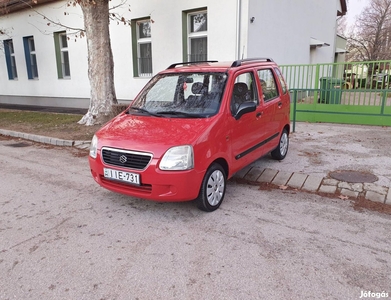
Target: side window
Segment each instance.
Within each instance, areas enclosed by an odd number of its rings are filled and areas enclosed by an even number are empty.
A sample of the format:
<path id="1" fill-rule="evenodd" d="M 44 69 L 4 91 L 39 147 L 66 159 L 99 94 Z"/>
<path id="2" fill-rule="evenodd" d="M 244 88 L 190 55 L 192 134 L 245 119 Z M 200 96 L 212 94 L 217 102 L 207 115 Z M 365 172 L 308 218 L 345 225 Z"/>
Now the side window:
<path id="1" fill-rule="evenodd" d="M 27 69 L 28 79 L 38 79 L 38 70 L 36 52 L 35 46 L 34 37 L 30 36 L 28 37 L 23 37 L 24 48 L 25 52 L 26 65 Z"/>
<path id="2" fill-rule="evenodd" d="M 288 89 L 282 74 L 279 68 L 276 68 L 274 69 L 281 84 L 282 90 L 284 95 L 285 94 L 286 94 L 288 90 Z"/>
<path id="3" fill-rule="evenodd" d="M 137 20 L 132 20 L 132 37 L 133 53 L 133 57 L 134 71 L 135 77 L 151 77 L 153 73 L 152 64 L 152 46 L 151 23 L 151 19 L 147 19 Z"/>
<path id="4" fill-rule="evenodd" d="M 187 39 L 186 43 L 187 53 L 187 60 L 192 62 L 197 61 L 203 61 L 207 60 L 208 56 L 208 24 L 207 11 L 205 10 L 203 11 L 199 11 L 191 12 L 187 14 Z"/>
<path id="5" fill-rule="evenodd" d="M 257 104 L 259 103 L 257 90 L 256 87 L 253 75 L 254 74 L 249 72 L 247 73 L 243 73 L 236 77 L 235 82 L 233 88 L 231 102 L 231 111 L 234 116 L 237 112 L 239 107 L 242 103 L 251 101 Z"/>
<path id="6" fill-rule="evenodd" d="M 261 87 L 265 102 L 269 101 L 277 97 L 279 94 L 275 78 L 271 69 L 264 69 L 262 70 L 258 70 L 258 75 L 261 85 Z"/>
<path id="7" fill-rule="evenodd" d="M 16 59 L 15 58 L 14 48 L 13 41 L 11 40 L 4 40 L 3 45 L 4 43 L 4 48 L 6 60 L 8 75 L 8 76 L 10 80 L 14 80 L 17 79 Z"/>
<path id="8" fill-rule="evenodd" d="M 61 79 L 66 78 L 70 78 L 70 65 L 69 61 L 68 44 L 68 39 L 65 31 L 61 31 L 63 32 L 58 32 L 54 33 L 54 37 L 56 56 L 57 68 L 58 78 Z"/>

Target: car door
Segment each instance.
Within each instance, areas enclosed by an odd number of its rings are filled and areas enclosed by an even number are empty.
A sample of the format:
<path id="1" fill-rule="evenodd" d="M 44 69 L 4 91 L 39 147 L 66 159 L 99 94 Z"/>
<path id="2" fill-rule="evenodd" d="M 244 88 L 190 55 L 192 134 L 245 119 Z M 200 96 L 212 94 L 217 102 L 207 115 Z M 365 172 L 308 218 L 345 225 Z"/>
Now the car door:
<path id="1" fill-rule="evenodd" d="M 257 75 L 260 83 L 261 99 L 262 103 L 264 107 L 264 114 L 263 116 L 266 122 L 264 130 L 266 130 L 266 134 L 265 138 L 267 141 L 265 147 L 269 151 L 273 150 L 278 144 L 278 140 L 280 132 L 279 120 L 276 116 L 282 104 L 280 94 L 279 83 L 271 67 L 266 67 L 257 69 Z"/>
<path id="2" fill-rule="evenodd" d="M 233 84 L 231 84 L 230 109 L 231 114 L 229 118 L 230 133 L 229 137 L 231 145 L 231 150 L 232 168 L 234 172 L 242 168 L 255 160 L 264 154 L 264 144 L 265 138 L 268 134 L 268 116 L 272 114 L 269 107 L 264 107 L 260 101 L 259 85 L 255 70 L 243 72 L 236 74 Z M 247 113 L 236 119 L 235 115 L 243 102 L 254 102 L 256 107 L 254 111 Z M 265 114 L 267 117 L 263 118 Z"/>

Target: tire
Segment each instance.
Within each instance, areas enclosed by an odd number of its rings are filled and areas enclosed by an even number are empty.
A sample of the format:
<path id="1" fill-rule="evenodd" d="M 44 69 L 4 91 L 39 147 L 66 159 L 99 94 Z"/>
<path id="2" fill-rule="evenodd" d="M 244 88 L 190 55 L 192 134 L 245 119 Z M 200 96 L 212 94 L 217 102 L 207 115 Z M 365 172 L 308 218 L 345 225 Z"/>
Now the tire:
<path id="1" fill-rule="evenodd" d="M 218 163 L 213 163 L 209 168 L 206 173 L 202 182 L 198 198 L 196 200 L 197 207 L 201 210 L 208 212 L 211 212 L 219 208 L 224 198 L 226 187 L 227 181 L 227 177 L 223 168 Z"/>
<path id="2" fill-rule="evenodd" d="M 272 158 L 276 160 L 283 160 L 286 156 L 288 152 L 289 144 L 289 138 L 288 131 L 285 129 L 284 129 L 281 134 L 278 146 L 274 149 L 271 153 Z"/>

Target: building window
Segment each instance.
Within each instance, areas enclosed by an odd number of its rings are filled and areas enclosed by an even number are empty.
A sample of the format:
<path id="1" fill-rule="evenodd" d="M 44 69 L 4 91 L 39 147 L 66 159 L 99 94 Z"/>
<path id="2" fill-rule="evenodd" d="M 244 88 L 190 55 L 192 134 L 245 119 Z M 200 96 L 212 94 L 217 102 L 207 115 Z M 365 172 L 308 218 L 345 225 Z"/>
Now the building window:
<path id="1" fill-rule="evenodd" d="M 70 65 L 69 60 L 68 43 L 68 39 L 65 31 L 62 32 L 54 33 L 55 48 L 56 54 L 57 68 L 58 78 L 70 78 Z"/>
<path id="2" fill-rule="evenodd" d="M 8 76 L 10 80 L 14 80 L 17 79 L 16 59 L 15 58 L 14 48 L 13 41 L 11 40 L 4 40 L 4 48 L 6 60 L 8 75 Z"/>
<path id="3" fill-rule="evenodd" d="M 151 19 L 141 19 L 132 21 L 133 52 L 133 57 L 134 73 L 136 77 L 152 77 L 152 47 L 151 24 Z"/>
<path id="4" fill-rule="evenodd" d="M 188 52 L 188 61 L 206 61 L 207 59 L 207 11 L 199 11 L 198 12 L 188 13 L 188 46 L 187 44 Z"/>
<path id="5" fill-rule="evenodd" d="M 31 36 L 29 37 L 25 37 L 23 38 L 25 54 L 26 64 L 28 76 L 29 79 L 37 79 L 38 77 L 38 70 L 35 45 L 34 40 L 35 39 Z"/>

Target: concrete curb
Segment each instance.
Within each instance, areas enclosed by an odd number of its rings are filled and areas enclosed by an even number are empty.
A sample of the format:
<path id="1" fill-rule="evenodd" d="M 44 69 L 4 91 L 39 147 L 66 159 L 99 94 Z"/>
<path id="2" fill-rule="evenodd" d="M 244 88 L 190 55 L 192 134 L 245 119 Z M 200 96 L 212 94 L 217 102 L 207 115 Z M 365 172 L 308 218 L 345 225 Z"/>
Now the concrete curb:
<path id="1" fill-rule="evenodd" d="M 301 173 L 294 172 L 292 173 L 268 169 L 262 169 L 258 167 L 248 167 L 235 174 L 233 178 L 246 181 L 246 182 L 255 184 L 260 183 L 269 183 L 278 186 L 285 186 L 309 192 L 331 194 L 337 193 L 350 199 L 355 199 L 362 197 L 368 200 L 385 204 L 391 205 L 391 187 L 386 187 L 370 183 L 352 183 L 340 181 L 331 178 L 314 175 L 308 175 Z"/>
<path id="2" fill-rule="evenodd" d="M 13 131 L 8 130 L 0 129 L 0 135 L 19 138 L 33 141 L 45 144 L 48 144 L 58 146 L 76 147 L 76 148 L 84 150 L 88 149 L 90 146 L 90 141 L 67 140 L 55 138 L 48 137 L 44 136 L 25 133 Z"/>

